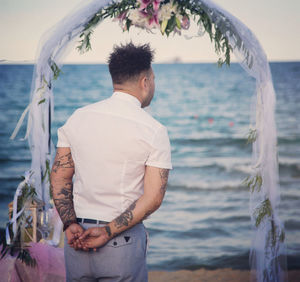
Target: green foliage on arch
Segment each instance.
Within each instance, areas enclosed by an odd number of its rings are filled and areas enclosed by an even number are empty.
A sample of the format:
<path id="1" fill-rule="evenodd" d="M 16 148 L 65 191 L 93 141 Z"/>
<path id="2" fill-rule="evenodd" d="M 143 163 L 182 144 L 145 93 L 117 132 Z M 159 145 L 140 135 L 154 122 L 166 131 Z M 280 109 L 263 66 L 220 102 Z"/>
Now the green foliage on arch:
<path id="1" fill-rule="evenodd" d="M 184 30 L 189 28 L 191 19 L 198 24 L 200 35 L 207 33 L 211 41 L 214 45 L 216 54 L 220 57 L 218 61 L 218 66 L 225 64 L 230 65 L 230 56 L 233 49 L 229 42 L 227 34 L 235 34 L 236 38 L 240 38 L 231 23 L 224 17 L 219 17 L 216 21 L 216 11 L 213 11 L 202 3 L 194 0 L 176 0 L 172 1 L 168 0 L 161 1 L 157 0 L 124 0 L 120 2 L 115 2 L 97 11 L 91 19 L 87 23 L 84 29 L 80 35 L 81 39 L 77 48 L 80 53 L 86 52 L 92 49 L 90 39 L 94 28 L 103 20 L 107 18 L 115 19 L 119 21 L 123 31 L 129 31 L 131 26 L 135 26 L 151 32 L 154 28 L 159 29 L 162 35 L 179 34 Z M 145 2 L 149 4 L 142 4 Z"/>

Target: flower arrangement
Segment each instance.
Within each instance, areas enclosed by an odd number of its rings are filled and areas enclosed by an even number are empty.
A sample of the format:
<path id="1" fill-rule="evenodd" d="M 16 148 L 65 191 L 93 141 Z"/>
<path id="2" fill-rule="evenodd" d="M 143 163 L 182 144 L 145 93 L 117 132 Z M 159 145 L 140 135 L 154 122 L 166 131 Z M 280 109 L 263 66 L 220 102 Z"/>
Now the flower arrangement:
<path id="1" fill-rule="evenodd" d="M 144 28 L 148 31 L 154 28 L 160 29 L 161 33 L 169 35 L 172 32 L 181 34 L 181 29 L 188 29 L 190 25 L 190 21 L 188 15 L 183 11 L 178 8 L 178 4 L 172 1 L 161 6 L 161 0 L 137 0 L 138 7 L 134 9 L 125 11 L 120 14 L 117 18 L 120 22 L 121 26 L 123 30 L 127 30 L 132 25 L 137 27 Z"/>
<path id="2" fill-rule="evenodd" d="M 86 25 L 80 36 L 80 45 L 76 48 L 82 53 L 91 50 L 90 37 L 95 27 L 103 20 L 107 18 L 111 18 L 115 21 L 119 21 L 121 27 L 123 31 L 129 31 L 131 26 L 133 26 L 144 29 L 150 33 L 155 29 L 159 29 L 162 35 L 169 36 L 171 33 L 181 35 L 182 30 L 188 30 L 192 20 L 196 23 L 199 28 L 198 36 L 202 36 L 207 32 L 212 43 L 214 41 L 215 51 L 220 57 L 218 61 L 218 66 L 225 64 L 230 65 L 230 52 L 234 49 L 229 43 L 228 35 L 236 40 L 236 47 L 242 52 L 246 54 L 248 51 L 248 58 L 247 62 L 250 69 L 253 63 L 252 56 L 242 42 L 240 36 L 231 22 L 219 12 L 210 8 L 201 1 L 193 0 L 123 0 L 118 2 L 114 2 L 96 12 Z"/>

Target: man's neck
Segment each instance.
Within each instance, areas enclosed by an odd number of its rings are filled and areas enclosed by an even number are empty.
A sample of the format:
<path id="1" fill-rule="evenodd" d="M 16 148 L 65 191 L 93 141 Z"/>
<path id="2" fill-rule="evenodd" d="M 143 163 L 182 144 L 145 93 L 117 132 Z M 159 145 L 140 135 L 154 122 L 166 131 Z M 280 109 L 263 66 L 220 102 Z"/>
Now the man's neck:
<path id="1" fill-rule="evenodd" d="M 128 87 L 123 87 L 120 85 L 114 85 L 114 92 L 123 92 L 127 94 L 131 95 L 135 97 L 139 100 L 142 105 L 143 103 L 142 98 L 140 96 L 135 90 L 127 88 Z"/>

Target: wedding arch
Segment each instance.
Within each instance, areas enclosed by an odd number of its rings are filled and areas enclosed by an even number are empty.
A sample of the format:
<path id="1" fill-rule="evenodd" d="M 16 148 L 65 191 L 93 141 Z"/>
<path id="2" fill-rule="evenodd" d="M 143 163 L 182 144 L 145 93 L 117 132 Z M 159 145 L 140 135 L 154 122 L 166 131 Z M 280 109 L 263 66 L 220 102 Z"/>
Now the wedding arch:
<path id="1" fill-rule="evenodd" d="M 278 168 L 277 141 L 275 118 L 275 94 L 270 69 L 266 55 L 255 35 L 239 20 L 228 12 L 209 0 L 122 0 L 118 1 L 104 0 L 82 1 L 80 6 L 69 14 L 59 22 L 49 31 L 45 33 L 41 40 L 42 45 L 34 67 L 31 89 L 30 103 L 23 113 L 11 137 L 13 140 L 28 112 L 27 130 L 24 139 L 28 139 L 32 157 L 31 168 L 25 172 L 24 180 L 18 185 L 14 198 L 11 218 L 6 227 L 6 244 L 2 251 L 4 255 L 10 249 L 16 247 L 18 236 L 26 224 L 23 216 L 25 208 L 34 196 L 44 202 L 43 213 L 43 226 L 42 230 L 47 231 L 48 218 L 52 207 L 50 202 L 51 196 L 49 192 L 50 180 L 50 171 L 55 153 L 55 149 L 51 140 L 51 120 L 54 112 L 53 83 L 59 76 L 63 58 L 80 38 L 78 49 L 81 53 L 91 49 L 90 38 L 95 27 L 107 18 L 119 19 L 122 30 L 129 30 L 132 25 L 150 31 L 158 27 L 161 34 L 168 36 L 172 33 L 180 34 L 189 31 L 190 21 L 196 22 L 198 29 L 197 37 L 207 33 L 216 51 L 220 58 L 218 62 L 219 66 L 225 64 L 230 65 L 230 54 L 234 54 L 245 71 L 256 80 L 255 102 L 252 108 L 248 138 L 248 142 L 252 144 L 252 172 L 243 183 L 249 187 L 250 201 L 250 213 L 253 230 L 251 247 L 249 260 L 252 280 L 261 281 L 284 281 L 286 269 L 286 251 L 284 242 L 285 236 L 283 225 L 278 216 L 278 206 L 280 201 Z M 26 262 L 33 263 L 30 254 L 21 246 L 17 246 L 19 251 L 19 257 Z"/>

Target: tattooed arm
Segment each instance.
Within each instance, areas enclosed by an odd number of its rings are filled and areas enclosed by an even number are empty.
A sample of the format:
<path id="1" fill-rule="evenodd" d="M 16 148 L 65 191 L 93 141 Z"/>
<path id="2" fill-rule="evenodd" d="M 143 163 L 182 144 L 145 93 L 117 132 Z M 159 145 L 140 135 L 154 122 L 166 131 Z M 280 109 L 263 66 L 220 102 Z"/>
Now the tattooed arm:
<path id="1" fill-rule="evenodd" d="M 77 223 L 76 216 L 73 204 L 73 185 L 72 180 L 74 172 L 74 163 L 72 157 L 71 152 L 69 147 L 58 147 L 57 150 L 56 155 L 52 169 L 50 179 L 51 184 L 50 187 L 52 193 L 55 206 L 62 221 L 64 225 L 64 230 L 68 240 L 68 243 L 73 246 L 73 241 L 77 238 L 82 234 L 83 230 Z"/>
<path id="2" fill-rule="evenodd" d="M 146 169 L 144 179 L 144 194 L 137 200 L 130 205 L 127 210 L 104 227 L 98 227 L 87 229 L 80 238 L 85 249 L 98 247 L 105 244 L 109 240 L 118 234 L 140 222 L 151 214 L 160 207 L 165 194 L 169 173 L 169 169 L 164 169 L 150 166 L 146 166 Z"/>

